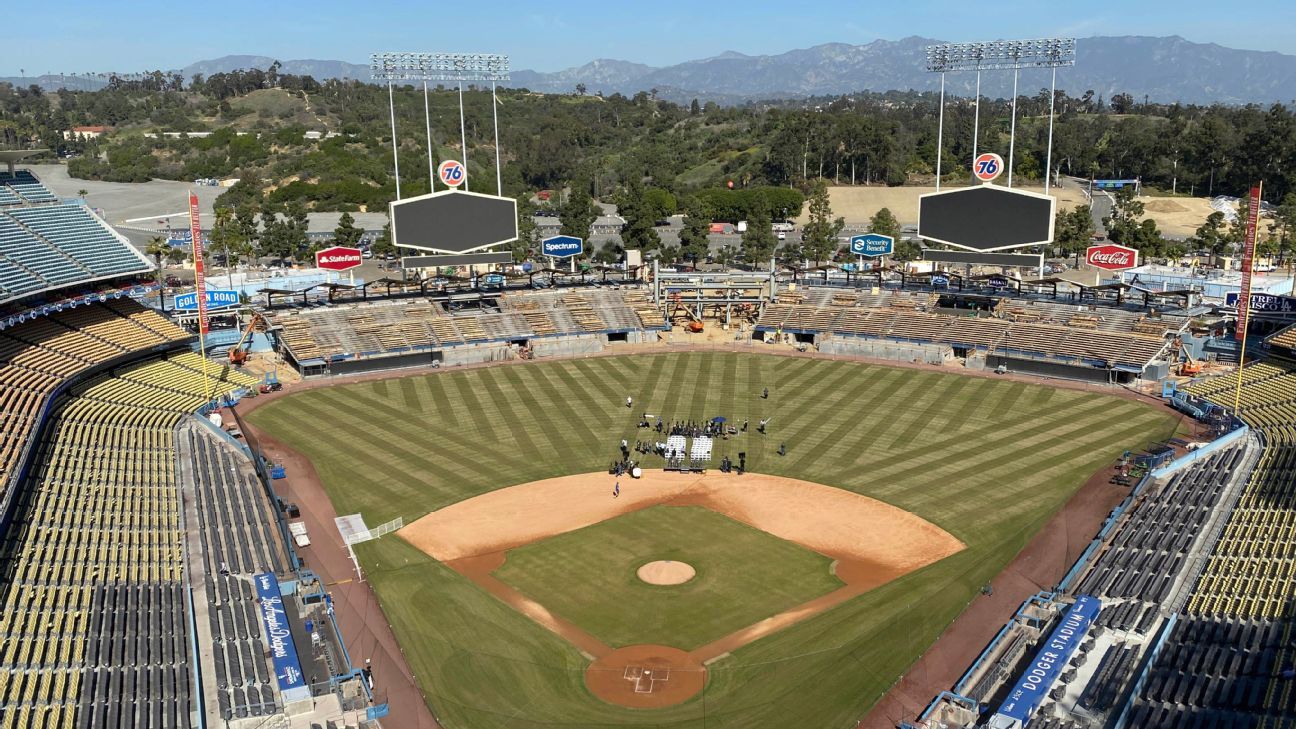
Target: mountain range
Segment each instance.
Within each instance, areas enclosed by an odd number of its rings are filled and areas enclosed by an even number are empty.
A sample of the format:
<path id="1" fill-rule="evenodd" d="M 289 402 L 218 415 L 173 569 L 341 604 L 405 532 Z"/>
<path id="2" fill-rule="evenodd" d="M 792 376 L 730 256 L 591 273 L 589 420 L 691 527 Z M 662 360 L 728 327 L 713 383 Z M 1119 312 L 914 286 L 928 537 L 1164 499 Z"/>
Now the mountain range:
<path id="1" fill-rule="evenodd" d="M 612 59 L 597 59 L 583 65 L 554 72 L 514 70 L 509 86 L 551 93 L 573 93 L 579 83 L 590 94 L 634 93 L 656 90 L 659 97 L 684 102 L 694 99 L 723 103 L 830 96 L 866 91 L 936 90 L 940 77 L 925 70 L 925 48 L 943 41 L 914 36 L 897 40 L 877 40 L 864 44 L 828 43 L 771 55 L 750 55 L 729 51 L 711 57 L 660 67 Z M 1121 91 L 1142 100 L 1207 104 L 1286 103 L 1296 99 L 1296 55 L 1228 48 L 1213 43 L 1195 43 L 1176 36 L 1096 36 L 1076 40 L 1076 66 L 1058 70 L 1058 87 L 1076 96 L 1090 90 L 1106 99 Z M 369 79 L 369 66 L 334 60 L 282 60 L 281 72 L 328 78 Z M 274 59 L 268 56 L 237 55 L 196 62 L 180 70 L 186 79 L 199 72 L 205 75 L 242 68 L 267 68 Z M 984 76 L 983 94 L 1001 97 L 1010 96 L 1010 74 L 988 71 Z M 1019 93 L 1032 95 L 1049 82 L 1046 70 L 1022 71 Z M 971 96 L 976 74 L 958 73 L 947 76 L 947 93 Z M 61 83 L 79 87 L 55 74 L 24 80 L 54 89 Z M 97 88 L 96 79 L 82 80 L 81 87 Z"/>

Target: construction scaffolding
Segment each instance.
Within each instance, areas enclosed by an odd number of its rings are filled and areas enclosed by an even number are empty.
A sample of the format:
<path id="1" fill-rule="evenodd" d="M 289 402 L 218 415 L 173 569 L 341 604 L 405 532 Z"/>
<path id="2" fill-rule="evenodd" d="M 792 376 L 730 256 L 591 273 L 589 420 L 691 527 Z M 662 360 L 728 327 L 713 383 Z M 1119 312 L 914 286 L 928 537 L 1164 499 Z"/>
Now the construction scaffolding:
<path id="1" fill-rule="evenodd" d="M 733 272 L 727 271 L 662 272 L 654 261 L 653 280 L 653 301 L 668 321 L 684 318 L 690 321 L 715 320 L 729 326 L 736 316 L 748 321 L 756 321 L 778 292 L 774 271 Z"/>

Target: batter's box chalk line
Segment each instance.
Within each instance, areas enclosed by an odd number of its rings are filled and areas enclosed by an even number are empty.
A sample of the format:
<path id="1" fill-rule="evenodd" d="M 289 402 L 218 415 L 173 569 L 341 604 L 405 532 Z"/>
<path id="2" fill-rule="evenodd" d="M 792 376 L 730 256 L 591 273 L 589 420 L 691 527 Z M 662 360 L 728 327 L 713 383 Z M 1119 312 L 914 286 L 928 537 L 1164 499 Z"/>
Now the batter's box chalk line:
<path id="1" fill-rule="evenodd" d="M 647 668 L 636 666 L 627 666 L 623 673 L 623 678 L 634 683 L 634 693 L 653 693 L 656 682 L 664 682 L 669 680 L 670 668 Z"/>

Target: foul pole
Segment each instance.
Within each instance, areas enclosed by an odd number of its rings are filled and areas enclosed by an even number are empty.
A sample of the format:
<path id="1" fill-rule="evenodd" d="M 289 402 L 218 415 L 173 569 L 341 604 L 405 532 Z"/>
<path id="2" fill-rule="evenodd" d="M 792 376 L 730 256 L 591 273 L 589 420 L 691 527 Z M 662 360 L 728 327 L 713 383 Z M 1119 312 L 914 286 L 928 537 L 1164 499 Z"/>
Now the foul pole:
<path id="1" fill-rule="evenodd" d="M 205 344 L 205 336 L 208 330 L 208 322 L 205 283 L 204 250 L 201 237 L 198 198 L 192 190 L 189 195 L 189 209 L 192 250 L 195 266 L 195 284 L 198 313 L 200 354 L 204 387 L 204 395 L 207 402 L 211 402 L 211 388 L 209 379 Z"/>

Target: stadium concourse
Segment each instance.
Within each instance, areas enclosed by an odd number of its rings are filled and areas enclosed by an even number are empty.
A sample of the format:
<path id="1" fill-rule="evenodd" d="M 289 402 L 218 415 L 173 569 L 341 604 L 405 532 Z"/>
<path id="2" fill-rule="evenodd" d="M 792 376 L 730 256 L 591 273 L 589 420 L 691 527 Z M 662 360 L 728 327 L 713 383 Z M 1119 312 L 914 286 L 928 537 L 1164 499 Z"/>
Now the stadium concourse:
<path id="1" fill-rule="evenodd" d="M 282 519 L 245 448 L 194 414 L 257 391 L 259 380 L 202 359 L 193 335 L 139 302 L 156 289 L 152 264 L 80 202 L 60 200 L 26 169 L 0 173 L 0 727 L 90 727 L 288 726 L 287 711 L 341 726 L 360 726 L 370 703 L 364 672 L 350 664 L 329 608 L 331 599 L 309 571 L 302 570 L 285 537 Z M 301 658 L 290 664 L 270 657 L 288 653 L 295 641 Z"/>
<path id="2" fill-rule="evenodd" d="M 1238 374 L 1195 380 L 1170 397 L 1177 407 L 1220 428 L 1221 436 L 1211 444 L 1148 472 L 1055 591 L 1043 592 L 1027 601 L 949 691 L 942 692 L 910 726 L 953 727 L 980 725 L 990 713 L 990 727 L 1040 726 L 1049 729 L 1076 729 L 1093 726 L 1168 727 L 1287 727 L 1296 715 L 1296 435 L 1296 326 L 1267 337 L 1264 358 L 1246 364 Z M 1057 633 L 1048 633 L 1086 599 L 1102 606 L 1057 656 Z"/>

